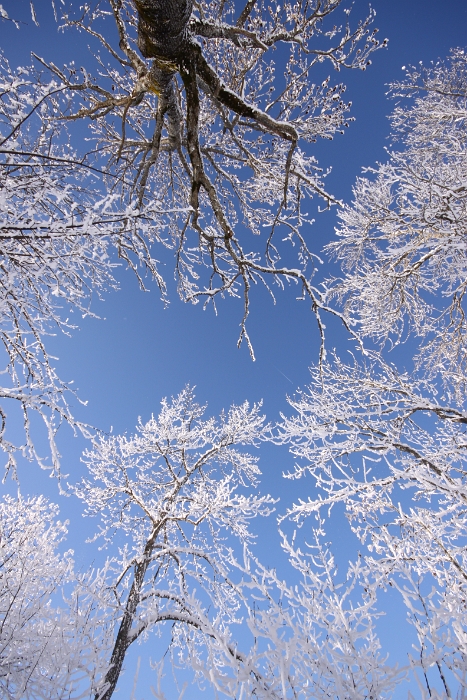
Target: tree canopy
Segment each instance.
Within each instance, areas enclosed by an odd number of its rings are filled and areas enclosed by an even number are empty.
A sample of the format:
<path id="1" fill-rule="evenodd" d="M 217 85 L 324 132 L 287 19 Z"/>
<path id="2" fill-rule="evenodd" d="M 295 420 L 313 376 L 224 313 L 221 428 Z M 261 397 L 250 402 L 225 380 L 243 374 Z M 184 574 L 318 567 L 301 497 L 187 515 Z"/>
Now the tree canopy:
<path id="1" fill-rule="evenodd" d="M 63 2 L 61 23 L 91 42 L 92 58 L 66 65 L 34 53 L 31 67 L 13 68 L 4 56 L 0 66 L 0 334 L 4 350 L 0 436 L 8 475 L 18 478 L 17 462 L 33 460 L 59 478 L 60 495 L 81 506 L 80 514 L 97 519 L 96 562 L 76 568 L 73 551 L 64 549 L 67 526 L 45 496 L 5 495 L 0 504 L 0 688 L 9 700 L 24 698 L 109 700 L 116 693 L 135 644 L 158 637 L 165 651 L 152 661 L 157 697 L 163 698 L 164 658 L 171 662 L 174 678 L 186 671 L 199 687 L 230 698 L 366 700 L 395 697 L 408 679 L 423 698 L 464 697 L 467 688 L 465 311 L 467 67 L 464 49 L 453 49 L 448 59 L 405 69 L 405 78 L 389 85 L 395 104 L 385 162 L 366 169 L 355 185 L 352 203 L 341 202 L 328 191 L 313 149 L 317 138 L 331 139 L 349 123 L 344 84 L 315 78 L 321 65 L 364 70 L 378 48 L 373 10 L 361 21 L 339 0 L 304 0 L 282 4 L 251 0 L 241 7 L 224 0 L 104 0 L 75 10 Z M 278 423 L 267 423 L 260 403 L 234 403 L 214 419 L 196 400 L 191 386 L 162 401 L 159 413 L 138 421 L 136 433 L 105 432 L 73 417 L 70 386 L 59 378 L 46 336 L 75 328 L 68 314 L 94 315 L 94 300 L 118 287 L 116 267 L 122 262 L 132 270 L 143 289 L 155 283 L 166 303 L 171 295 L 166 269 L 170 262 L 182 301 L 213 303 L 226 295 L 242 299 L 239 344 L 245 339 L 254 360 L 246 325 L 253 286 L 260 283 L 270 292 L 294 282 L 315 315 L 319 349 L 308 386 L 291 395 Z M 284 445 L 295 462 L 283 475 L 302 484 L 295 500 L 284 486 L 283 501 L 262 492 L 256 449 L 284 455 Z M 386 651 L 383 620 L 390 589 L 412 630 L 399 641 L 405 658 L 399 665 Z M 64 421 L 87 441 L 81 476 L 76 466 L 63 478 L 56 433 Z M 321 252 L 312 245 L 310 200 L 338 209 L 336 236 Z M 266 564 L 266 553 L 254 544 L 260 515 L 268 524 L 268 543 L 277 550 L 278 569 Z M 334 350 L 325 336 L 325 314 L 330 314 L 344 340 Z M 35 415 L 45 424 L 50 457 L 47 461 L 36 443 Z M 346 543 L 345 562 L 328 537 L 336 521 Z M 20 407 L 21 440 L 11 438 L 10 404 Z M 329 262 L 321 276 L 317 264 L 324 258 Z"/>
<path id="2" fill-rule="evenodd" d="M 337 202 L 324 188 L 322 171 L 307 145 L 319 138 L 330 138 L 346 126 L 349 105 L 343 101 L 344 84 L 312 83 L 313 69 L 325 60 L 334 68 L 365 69 L 379 44 L 371 27 L 374 12 L 352 26 L 346 15 L 344 26 L 326 28 L 334 12 L 342 12 L 339 0 L 272 7 L 262 2 L 249 2 L 238 15 L 234 4 L 114 0 L 83 8 L 76 17 L 67 7 L 62 19 L 67 30 L 87 34 L 94 43 L 95 59 L 89 66 L 60 66 L 34 54 L 34 67 L 13 70 L 4 57 L 1 65 L 0 150 L 2 175 L 3 305 L 2 339 L 10 379 L 3 389 L 3 398 L 18 401 L 24 414 L 24 443 L 1 442 L 14 469 L 16 451 L 27 451 L 31 459 L 40 459 L 30 434 L 30 411 L 40 413 L 49 435 L 52 468 L 59 474 L 59 457 L 55 442 L 56 429 L 63 420 L 89 435 L 86 425 L 75 422 L 66 397 L 69 387 L 60 380 L 49 360 L 45 337 L 57 327 L 67 330 L 69 318 L 63 307 L 92 314 L 91 298 L 114 286 L 114 249 L 135 273 L 143 288 L 146 271 L 155 279 L 163 298 L 167 301 L 167 283 L 156 250 L 172 256 L 180 298 L 194 303 L 227 295 L 244 299 L 239 344 L 246 338 L 252 358 L 255 354 L 246 329 L 252 284 L 283 285 L 285 281 L 299 283 L 300 293 L 309 298 L 324 340 L 323 310 L 339 313 L 327 306 L 321 291 L 313 282 L 317 259 L 301 230 L 312 222 L 306 208 L 309 198 L 318 196 L 329 206 Z M 275 63 L 278 52 L 284 75 L 278 74 Z M 83 140 L 81 121 L 91 130 Z M 281 261 L 292 253 L 293 265 Z M 117 29 L 118 45 L 110 36 Z M 3 433 L 7 413 L 2 414 Z"/>

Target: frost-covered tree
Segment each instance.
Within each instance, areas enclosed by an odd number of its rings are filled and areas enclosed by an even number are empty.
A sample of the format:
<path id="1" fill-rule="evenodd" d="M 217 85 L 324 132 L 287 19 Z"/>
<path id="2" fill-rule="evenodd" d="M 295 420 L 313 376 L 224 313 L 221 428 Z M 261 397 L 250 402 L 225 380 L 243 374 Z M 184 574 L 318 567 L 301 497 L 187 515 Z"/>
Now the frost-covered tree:
<path id="1" fill-rule="evenodd" d="M 320 0 L 282 4 L 250 0 L 239 10 L 233 1 L 151 0 L 111 0 L 91 7 L 86 4 L 78 16 L 65 12 L 64 25 L 88 34 L 96 44 L 98 66 L 79 69 L 77 64 L 61 69 L 45 58 L 42 62 L 66 88 L 59 115 L 71 122 L 88 120 L 93 134 L 93 149 L 98 167 L 107 173 L 107 190 L 119 193 L 130 207 L 138 209 L 157 198 L 171 213 L 160 235 L 162 243 L 174 252 L 179 294 L 185 301 L 213 300 L 219 295 L 241 296 L 245 303 L 239 343 L 245 337 L 253 353 L 245 327 L 251 284 L 296 281 L 318 315 L 325 302 L 312 282 L 315 264 L 303 228 L 311 222 L 303 203 L 316 194 L 329 206 L 336 201 L 324 189 L 322 173 L 308 146 L 319 138 L 330 138 L 346 126 L 348 106 L 343 100 L 344 86 L 322 76 L 314 82 L 314 70 L 325 61 L 334 69 L 367 67 L 371 53 L 380 46 L 371 27 L 374 12 L 352 28 L 339 0 Z M 284 237 L 298 253 L 292 266 L 282 261 Z M 115 23 L 120 42 L 114 46 Z"/>
<path id="2" fill-rule="evenodd" d="M 311 474 L 317 490 L 291 507 L 286 517 L 296 522 L 317 513 L 324 519 L 342 503 L 352 530 L 366 548 L 364 576 L 373 592 L 391 585 L 399 591 L 419 644 L 406 650 L 423 698 L 441 692 L 447 697 L 464 696 L 467 688 L 466 429 L 465 380 L 465 325 L 464 308 L 467 163 L 466 140 L 467 66 L 463 50 L 454 50 L 447 61 L 409 71 L 406 82 L 393 86 L 393 92 L 413 98 L 409 106 L 399 105 L 391 121 L 406 150 L 390 151 L 390 161 L 374 170 L 375 178 L 358 180 L 354 204 L 344 207 L 338 241 L 328 246 L 344 264 L 344 276 L 330 289 L 344 300 L 349 321 L 357 323 L 364 341 L 381 340 L 379 350 L 368 350 L 345 363 L 338 354 L 311 370 L 311 384 L 290 400 L 294 414 L 282 420 L 280 441 L 288 442 L 297 462 L 290 478 Z M 419 339 L 411 371 L 403 371 L 387 360 L 386 351 L 411 334 Z M 411 364 L 412 339 L 400 363 Z"/>
<path id="3" fill-rule="evenodd" d="M 273 570 L 267 569 L 258 562 L 246 562 L 244 581 L 250 594 L 248 615 L 246 621 L 254 642 L 246 655 L 242 655 L 233 674 L 230 659 L 226 660 L 223 676 L 216 680 L 216 689 L 231 698 L 258 697 L 273 700 L 335 698 L 341 700 L 372 698 L 389 698 L 399 682 L 405 678 L 405 671 L 388 664 L 377 636 L 378 616 L 375 591 L 364 573 L 361 560 L 350 566 L 345 577 L 339 575 L 333 555 L 323 541 L 323 534 L 319 526 L 314 530 L 312 540 L 304 551 L 283 537 L 282 545 L 295 571 L 293 584 L 281 580 Z"/>
<path id="4" fill-rule="evenodd" d="M 95 601 L 106 598 L 100 580 L 82 577 L 79 586 L 74 571 L 71 551 L 60 553 L 59 549 L 66 533 L 66 524 L 57 520 L 57 507 L 50 504 L 43 497 L 29 498 L 5 496 L 0 503 L 0 693 L 6 700 L 60 700 L 66 697 L 83 698 L 82 691 L 99 680 L 100 658 L 104 659 L 110 626 Z M 63 598 L 66 587 L 70 587 L 67 597 Z"/>
<path id="5" fill-rule="evenodd" d="M 391 147 L 389 161 L 369 170 L 371 177 L 358 179 L 354 192 L 354 202 L 338 213 L 342 223 L 337 230 L 338 239 L 327 247 L 342 263 L 344 277 L 332 286 L 332 293 L 344 299 L 349 320 L 357 323 L 362 333 L 378 341 L 398 342 L 413 334 L 420 340 L 415 365 L 430 377 L 442 375 L 452 391 L 465 391 L 467 329 L 465 315 L 465 297 L 467 262 L 466 233 L 467 209 L 467 56 L 463 49 L 456 49 L 448 59 L 429 66 L 408 69 L 405 81 L 390 85 L 393 96 L 409 98 L 408 104 L 400 103 L 391 116 L 393 142 L 399 147 Z"/>
<path id="6" fill-rule="evenodd" d="M 253 354 L 246 330 L 251 284 L 295 281 L 310 299 L 323 334 L 319 313 L 327 305 L 313 282 L 314 258 L 302 229 L 311 222 L 302 203 L 316 194 L 328 205 L 336 202 L 323 188 L 323 174 L 309 148 L 317 138 L 331 138 L 347 124 L 348 105 L 343 100 L 344 84 L 332 85 L 328 77 L 312 80 L 317 67 L 324 62 L 338 70 L 344 67 L 364 69 L 378 44 L 371 26 L 374 13 L 351 27 L 340 0 L 274 4 L 250 0 L 240 12 L 232 1 L 194 3 L 189 0 L 111 0 L 93 7 L 85 5 L 76 17 L 64 7 L 64 25 L 95 41 L 95 64 L 89 55 L 84 66 L 77 55 L 73 64 L 61 69 L 54 62 L 54 56 L 34 57 L 35 68 L 12 70 L 3 57 L 0 69 L 0 225 L 2 269 L 0 335 L 5 353 L 6 381 L 1 389 L 0 424 L 1 445 L 14 469 L 16 451 L 51 466 L 37 451 L 31 431 L 31 412 L 39 413 L 48 431 L 52 468 L 59 472 L 59 456 L 54 437 L 63 420 L 82 430 L 68 408 L 67 387 L 56 374 L 47 352 L 45 336 L 58 326 L 69 329 L 69 310 L 91 313 L 90 299 L 112 285 L 112 249 L 125 260 L 143 282 L 144 267 L 155 279 L 164 297 L 168 291 L 150 247 L 158 242 L 161 256 L 174 256 L 180 297 L 194 302 L 227 294 L 244 298 L 244 312 L 239 342 L 245 337 Z M 8 405 L 17 403 L 24 422 L 24 441 L 17 445 L 5 432 Z M 294 263 L 280 261 L 291 254 L 278 242 L 285 238 L 299 255 Z M 76 123 L 85 120 L 91 128 L 86 138 Z M 1 20 L 7 21 L 7 9 L 2 7 Z"/>
<path id="7" fill-rule="evenodd" d="M 170 647 L 177 650 L 177 658 L 196 670 L 206 652 L 217 657 L 226 653 L 231 663 L 236 663 L 236 653 L 228 624 L 233 624 L 243 600 L 242 588 L 231 579 L 231 570 L 237 568 L 235 546 L 247 547 L 251 539 L 249 523 L 252 518 L 270 513 L 274 501 L 269 497 L 251 493 L 259 473 L 256 458 L 244 451 L 241 446 L 256 445 L 264 435 L 264 420 L 257 405 L 234 406 L 217 420 L 203 417 L 204 409 L 195 402 L 192 390 L 187 388 L 171 401 L 163 400 L 160 414 L 144 424 L 140 423 L 136 435 L 102 438 L 84 455 L 90 474 L 74 490 L 84 502 L 88 514 L 98 516 L 101 522 L 96 538 L 101 538 L 111 550 L 106 567 L 106 586 L 113 592 L 117 624 L 114 645 L 105 675 L 96 696 L 100 700 L 109 700 L 115 690 L 127 650 L 136 641 L 162 629 L 168 622 L 171 626 Z M 214 658 L 212 662 L 212 680 L 223 672 Z"/>
<path id="8" fill-rule="evenodd" d="M 100 183 L 101 174 L 70 146 L 68 135 L 55 119 L 65 85 L 55 79 L 49 80 L 33 69 L 12 70 L 5 58 L 0 58 L 0 338 L 4 378 L 0 392 L 0 446 L 8 456 L 7 466 L 14 468 L 16 452 L 59 471 L 59 457 L 55 442 L 56 429 L 64 420 L 87 433 L 85 426 L 74 421 L 67 402 L 67 387 L 57 375 L 47 351 L 46 335 L 61 329 L 65 331 L 73 327 L 69 314 L 74 311 L 89 315 L 92 297 L 115 285 L 112 275 L 111 249 L 115 248 L 137 273 L 139 264 L 143 264 L 158 279 L 157 267 L 148 250 L 152 228 L 158 217 L 157 202 L 139 212 L 121 210 L 112 194 L 106 194 Z M 37 450 L 31 433 L 31 416 L 34 412 L 40 415 L 46 425 L 51 451 L 51 461 L 43 458 Z M 24 422 L 24 443 L 12 443 L 6 431 L 7 415 L 15 403 Z M 143 239 L 140 235 L 141 222 L 150 220 Z"/>
<path id="9" fill-rule="evenodd" d="M 94 699 L 109 700 L 115 691 L 129 646 L 170 625 L 169 649 L 175 669 L 185 667 L 226 697 L 256 696 L 273 700 L 292 698 L 356 698 L 389 696 L 403 674 L 385 663 L 376 634 L 375 594 L 362 574 L 362 564 L 350 568 L 345 586 L 338 578 L 333 556 L 321 542 L 321 533 L 316 531 L 314 547 L 304 555 L 283 537 L 284 548 L 297 572 L 299 585 L 288 585 L 249 554 L 251 539 L 249 520 L 272 511 L 273 499 L 250 493 L 259 475 L 257 460 L 240 447 L 257 444 L 269 434 L 258 406 L 235 406 L 218 420 L 204 417 L 204 408 L 195 403 L 191 388 L 170 401 L 164 400 L 159 416 L 139 425 L 137 435 L 102 438 L 84 455 L 90 474 L 74 490 L 86 505 L 87 514 L 101 518 L 96 539 L 103 539 L 110 554 L 101 577 L 114 596 L 115 641 L 106 672 Z M 161 684 L 163 664 L 157 661 L 154 666 Z"/>
<path id="10" fill-rule="evenodd" d="M 84 457 L 90 474 L 73 489 L 86 505 L 86 513 L 101 518 L 96 540 L 102 540 L 109 556 L 97 574 L 75 577 L 70 553 L 58 554 L 57 549 L 67 529 L 56 520 L 56 509 L 41 498 L 27 500 L 7 498 L 0 511 L 2 540 L 0 578 L 1 630 L 0 683 L 6 698 L 89 698 L 108 700 L 114 695 L 129 646 L 170 628 L 165 640 L 175 669 L 191 669 L 195 678 L 229 698 L 253 695 L 273 700 L 337 697 L 341 699 L 389 696 L 402 674 L 385 663 L 376 634 L 375 593 L 362 573 L 362 563 L 350 567 L 346 583 L 339 580 L 332 555 L 322 543 L 322 532 L 316 530 L 314 546 L 305 555 L 283 536 L 283 546 L 295 568 L 298 584 L 289 585 L 249 553 L 252 537 L 249 526 L 252 518 L 272 512 L 274 501 L 251 492 L 259 475 L 257 461 L 243 447 L 256 445 L 269 434 L 258 406 L 235 406 L 217 420 L 204 417 L 204 408 L 195 403 L 192 391 L 186 388 L 177 398 L 163 401 L 160 416 L 138 426 L 137 435 L 100 438 Z M 163 660 L 154 660 L 155 684 L 162 698 Z M 59 608 L 57 595 L 67 583 L 72 590 Z"/>
<path id="11" fill-rule="evenodd" d="M 317 491 L 314 495 L 303 499 L 290 508 L 287 516 L 294 521 L 319 513 L 326 518 L 338 504 L 343 504 L 352 530 L 367 548 L 365 577 L 376 587 L 391 585 L 398 589 L 408 610 L 408 619 L 414 625 L 419 642 L 418 654 L 407 648 L 413 666 L 427 673 L 430 668 L 437 668 L 446 691 L 450 697 L 446 669 L 459 687 L 466 688 L 467 668 L 467 634 L 466 483 L 467 413 L 457 406 L 450 406 L 423 382 L 380 361 L 346 364 L 336 358 L 312 371 L 312 383 L 290 402 L 296 414 L 284 420 L 282 439 L 289 442 L 297 463 L 289 478 L 300 478 L 306 473 L 313 475 Z"/>

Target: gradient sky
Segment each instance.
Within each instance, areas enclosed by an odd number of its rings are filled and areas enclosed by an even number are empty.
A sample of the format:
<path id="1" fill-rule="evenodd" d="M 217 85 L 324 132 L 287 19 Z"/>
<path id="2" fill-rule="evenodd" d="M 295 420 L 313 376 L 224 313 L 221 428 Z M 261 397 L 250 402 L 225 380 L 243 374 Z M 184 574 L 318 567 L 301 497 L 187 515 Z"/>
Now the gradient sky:
<path id="1" fill-rule="evenodd" d="M 164 309 L 155 287 L 143 294 L 129 271 L 119 270 L 120 291 L 111 293 L 93 308 L 103 319 L 77 319 L 80 328 L 69 337 L 50 338 L 49 350 L 60 358 L 56 365 L 61 378 L 74 381 L 80 397 L 88 402 L 86 408 L 76 407 L 80 418 L 102 429 L 132 432 L 139 415 L 145 420 L 158 410 L 161 397 L 178 393 L 187 382 L 197 387 L 197 397 L 215 413 L 233 403 L 263 399 L 269 421 L 277 420 L 281 411 L 287 411 L 286 396 L 307 383 L 309 365 L 316 362 L 319 343 L 317 328 L 308 302 L 295 301 L 297 290 L 292 287 L 277 296 L 276 306 L 262 288 L 253 289 L 249 330 L 257 358 L 253 364 L 246 347 L 236 348 L 242 311 L 241 302 L 229 299 L 219 302 L 217 317 L 212 309 L 182 304 L 172 292 L 170 305 Z M 346 99 L 353 101 L 352 114 L 356 119 L 343 136 L 336 136 L 334 141 L 317 143 L 312 149 L 323 167 L 333 166 L 326 187 L 339 198 L 350 201 L 352 185 L 361 168 L 385 159 L 384 149 L 389 131 L 388 115 L 393 106 L 386 96 L 387 82 L 403 78 L 402 66 L 444 58 L 451 48 L 467 44 L 467 2 L 461 0 L 377 0 L 371 3 L 377 14 L 376 22 L 381 38 L 389 38 L 389 47 L 373 55 L 373 65 L 365 72 L 331 72 L 331 81 L 347 83 Z M 27 0 L 1 0 L 6 12 L 27 22 L 17 31 L 10 22 L 0 22 L 0 45 L 13 66 L 29 63 L 31 50 L 57 63 L 72 59 L 78 64 L 87 62 L 85 43 L 78 36 L 56 34 L 49 0 L 34 0 L 40 27 L 32 25 Z M 282 473 L 293 465 L 286 451 L 267 447 L 261 450 L 262 490 L 281 496 L 280 511 L 308 486 L 306 482 L 283 482 Z M 82 544 L 83 533 L 92 530 L 92 523 L 82 521 L 73 499 L 60 500 L 62 515 L 72 521 L 69 545 L 77 549 L 77 558 L 84 566 L 88 556 Z M 20 471 L 22 493 L 46 492 L 56 502 L 59 498 L 55 484 L 34 465 L 24 464 Z M 80 458 L 83 442 L 64 429 L 60 439 L 64 470 L 76 478 L 82 471 Z M 333 237 L 334 211 L 319 214 L 307 235 L 314 253 Z M 258 551 L 266 564 L 276 565 L 278 540 L 271 525 L 259 527 Z M 347 342 L 341 327 L 328 320 L 329 347 Z M 149 699 L 150 675 L 142 672 L 136 700 Z M 338 550 L 345 552 L 348 545 L 345 533 L 337 525 L 332 537 Z M 354 19 L 364 16 L 369 3 L 356 0 L 352 14 Z M 390 648 L 395 648 L 398 637 L 384 632 Z M 118 697 L 127 697 L 132 685 L 128 679 Z M 167 279 L 172 282 L 172 270 L 167 266 Z M 12 484 L 3 487 L 11 491 Z"/>

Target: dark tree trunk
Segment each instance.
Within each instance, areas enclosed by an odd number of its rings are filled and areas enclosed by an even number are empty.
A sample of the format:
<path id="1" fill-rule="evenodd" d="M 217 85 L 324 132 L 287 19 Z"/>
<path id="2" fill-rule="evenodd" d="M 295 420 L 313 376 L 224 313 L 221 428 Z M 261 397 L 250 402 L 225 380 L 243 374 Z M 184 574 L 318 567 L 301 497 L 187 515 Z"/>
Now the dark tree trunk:
<path id="1" fill-rule="evenodd" d="M 188 28 L 193 6 L 192 0 L 134 0 L 139 19 L 138 28 L 138 46 L 143 56 L 147 58 L 164 59 L 168 61 L 175 60 L 179 58 L 188 37 Z"/>
<path id="2" fill-rule="evenodd" d="M 134 578 L 127 602 L 125 611 L 119 629 L 108 669 L 104 681 L 106 688 L 105 692 L 97 692 L 95 695 L 95 700 L 110 700 L 116 687 L 121 672 L 127 649 L 130 644 L 130 635 L 139 602 L 140 594 L 143 584 L 149 561 L 147 557 L 143 562 L 135 567 L 135 571 Z"/>

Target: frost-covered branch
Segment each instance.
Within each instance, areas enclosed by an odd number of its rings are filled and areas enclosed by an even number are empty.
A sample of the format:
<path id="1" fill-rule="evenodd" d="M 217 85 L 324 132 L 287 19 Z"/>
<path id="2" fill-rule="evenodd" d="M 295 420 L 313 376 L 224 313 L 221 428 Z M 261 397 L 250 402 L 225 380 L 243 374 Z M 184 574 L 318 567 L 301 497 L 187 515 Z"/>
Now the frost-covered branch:
<path id="1" fill-rule="evenodd" d="M 299 522 L 309 515 L 328 513 L 341 502 L 353 531 L 368 549 L 365 575 L 384 589 L 389 583 L 401 592 L 420 643 L 420 657 L 412 659 L 414 669 L 436 667 L 443 678 L 447 668 L 461 686 L 465 688 L 467 611 L 466 601 L 467 569 L 466 547 L 467 463 L 466 411 L 439 399 L 436 387 L 417 377 L 399 373 L 395 367 L 375 357 L 372 361 L 345 363 L 336 357 L 318 369 L 312 369 L 312 384 L 289 401 L 295 414 L 283 419 L 278 440 L 289 443 L 298 463 L 288 478 L 299 478 L 306 472 L 312 475 L 318 490 L 315 496 L 298 501 L 288 512 L 286 518 Z"/>

